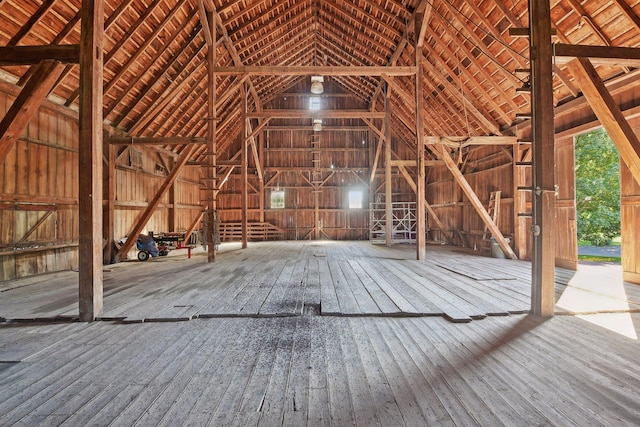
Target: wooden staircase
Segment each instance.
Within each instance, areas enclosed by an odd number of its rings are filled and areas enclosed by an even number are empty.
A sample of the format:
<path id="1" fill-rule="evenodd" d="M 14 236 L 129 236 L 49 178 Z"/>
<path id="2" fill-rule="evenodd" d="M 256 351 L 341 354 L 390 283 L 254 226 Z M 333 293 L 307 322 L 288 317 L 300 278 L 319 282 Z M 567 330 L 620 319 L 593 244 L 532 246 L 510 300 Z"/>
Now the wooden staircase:
<path id="1" fill-rule="evenodd" d="M 248 223 L 248 241 L 284 240 L 284 230 L 265 222 L 261 223 Z M 221 242 L 240 241 L 242 240 L 242 223 L 219 223 L 219 238 Z"/>

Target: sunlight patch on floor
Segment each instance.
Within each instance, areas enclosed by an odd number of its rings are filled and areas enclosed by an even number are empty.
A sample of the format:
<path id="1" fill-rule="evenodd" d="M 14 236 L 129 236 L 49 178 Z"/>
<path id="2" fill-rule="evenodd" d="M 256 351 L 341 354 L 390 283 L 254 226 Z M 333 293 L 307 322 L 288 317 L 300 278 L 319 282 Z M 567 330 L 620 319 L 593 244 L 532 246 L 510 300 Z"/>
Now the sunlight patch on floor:
<path id="1" fill-rule="evenodd" d="M 638 339 L 630 313 L 618 313 L 622 311 L 628 311 L 629 307 L 622 279 L 622 269 L 620 265 L 608 264 L 601 265 L 581 264 L 557 303 L 558 307 L 576 313 L 583 313 L 577 317 L 632 339 Z M 607 312 L 619 312 L 617 313 L 605 313 Z"/>

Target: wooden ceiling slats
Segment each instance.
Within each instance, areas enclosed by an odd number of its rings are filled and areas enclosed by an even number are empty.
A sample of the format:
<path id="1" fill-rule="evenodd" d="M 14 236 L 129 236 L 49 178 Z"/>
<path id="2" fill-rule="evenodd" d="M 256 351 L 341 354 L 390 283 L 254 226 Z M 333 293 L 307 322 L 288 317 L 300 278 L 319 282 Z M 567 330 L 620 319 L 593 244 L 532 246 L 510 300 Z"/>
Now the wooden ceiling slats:
<path id="1" fill-rule="evenodd" d="M 309 45 L 314 43 L 314 34 L 310 32 L 303 34 L 300 35 L 304 38 L 295 38 L 290 40 L 285 44 L 281 45 L 278 49 L 278 51 L 288 52 L 291 49 L 298 49 L 302 43 L 308 53 L 313 56 L 313 50 L 309 49 Z M 251 63 L 257 65 L 263 65 L 270 64 L 274 65 L 274 56 L 273 52 L 258 51 L 253 55 L 243 58 L 243 63 Z M 286 59 L 283 59 L 283 55 L 278 55 L 277 58 L 278 65 L 285 65 Z"/>
<path id="2" fill-rule="evenodd" d="M 185 88 L 195 84 L 204 78 L 204 73 L 196 74 L 195 71 L 204 69 L 205 59 L 198 58 L 193 70 L 184 71 L 185 77 L 180 83 L 167 87 L 167 89 L 172 88 L 163 93 L 156 103 L 149 104 L 148 108 L 140 115 L 133 126 L 129 131 L 131 135 L 138 135 L 142 136 L 146 134 L 146 130 L 152 123 L 156 119 L 165 116 L 167 105 L 172 104 L 180 103 L 184 95 Z"/>
<path id="3" fill-rule="evenodd" d="M 369 29 L 372 34 L 385 39 L 390 46 L 396 46 L 396 39 L 399 39 L 402 35 L 401 31 L 400 31 L 381 20 L 375 17 L 375 15 L 369 14 L 363 9 L 358 6 L 357 4 L 345 2 L 337 2 L 334 0 L 324 0 L 322 4 L 331 8 L 340 14 L 349 17 L 354 17 L 359 21 L 361 26 Z M 387 32 L 392 33 L 391 37 L 386 34 Z"/>
<path id="4" fill-rule="evenodd" d="M 166 131 L 167 123 L 173 123 L 179 126 L 180 118 L 183 117 L 181 110 L 185 112 L 194 105 L 194 94 L 196 99 L 202 99 L 203 93 L 196 84 L 186 88 L 185 92 L 182 95 L 173 105 L 169 105 L 163 109 L 162 114 L 173 119 L 171 122 L 167 120 L 156 120 L 151 122 L 148 127 L 143 130 L 145 133 L 153 135 L 169 135 Z M 176 135 L 181 135 L 181 129 L 176 129 Z"/>
<path id="5" fill-rule="evenodd" d="M 407 21 L 405 20 L 409 18 L 408 14 L 404 16 L 404 20 L 397 12 L 390 11 L 385 8 L 379 4 L 378 0 L 361 0 L 362 5 L 365 10 L 369 7 L 369 12 L 376 16 L 385 17 L 390 23 L 393 23 L 393 27 L 397 28 L 401 28 L 406 25 Z"/>
<path id="6" fill-rule="evenodd" d="M 268 29 L 276 23 L 281 23 L 285 19 L 296 20 L 291 16 L 296 17 L 309 12 L 309 8 L 305 7 L 307 2 L 296 3 L 298 2 L 275 2 L 258 18 L 249 20 L 237 26 L 228 26 L 224 20 L 221 24 L 227 29 L 228 37 L 235 42 L 246 38 L 250 33 L 259 34 L 270 31 Z M 261 27 L 257 31 L 256 27 Z"/>
<path id="7" fill-rule="evenodd" d="M 64 28 L 52 42 L 51 44 L 61 44 L 71 32 L 80 21 L 80 12 L 78 11 L 75 15 L 67 24 Z M 20 78 L 17 83 L 18 86 L 23 86 L 26 82 L 31 76 L 35 68 L 32 65 Z M 57 86 L 66 76 L 71 70 L 73 66 L 71 64 L 66 66 L 61 75 L 61 77 L 54 85 L 52 91 L 56 91 L 55 90 Z"/>
<path id="8" fill-rule="evenodd" d="M 174 44 L 179 36 L 184 36 L 183 32 L 177 31 L 167 40 L 150 60 L 151 66 L 147 67 L 132 78 L 127 81 L 127 85 L 113 101 L 106 105 L 103 114 L 106 119 L 116 106 L 120 104 L 125 97 L 129 95 L 134 88 L 146 77 L 154 81 L 159 79 L 150 75 L 154 74 L 161 77 L 164 73 L 191 43 L 198 33 L 193 26 L 191 35 L 184 38 L 183 42 L 178 42 L 178 50 L 174 56 L 169 49 L 175 48 Z M 163 63 L 162 58 L 169 51 L 169 60 L 165 62 L 164 66 L 158 69 L 159 65 Z M 192 20 L 196 13 L 192 13 L 188 18 L 188 22 Z M 188 29 L 188 24 L 184 26 Z"/>
<path id="9" fill-rule="evenodd" d="M 55 4 L 58 0 L 46 0 L 21 28 L 11 39 L 7 44 L 7 46 L 16 46 L 22 39 L 26 34 L 30 32 L 33 28 Z"/>
<path id="10" fill-rule="evenodd" d="M 217 15 L 218 38 L 226 49 L 219 49 L 218 63 L 239 66 L 307 65 L 378 66 L 390 65 L 414 66 L 413 42 L 409 42 L 417 8 L 430 7 L 425 34 L 425 124 L 429 131 L 452 135 L 497 133 L 515 120 L 515 114 L 529 109 L 529 98 L 514 91 L 522 83 L 514 74 L 515 68 L 528 68 L 528 41 L 507 36 L 509 27 L 526 27 L 528 19 L 526 0 L 325 0 L 204 0 L 203 4 Z M 207 133 L 202 119 L 206 113 L 203 36 L 196 27 L 197 0 L 107 0 L 105 7 L 105 94 L 104 117 L 121 129 L 172 136 L 193 132 Z M 552 18 L 564 43 L 636 47 L 640 42 L 640 19 L 636 12 L 640 6 L 624 0 L 551 0 Z M 77 21 L 80 0 L 2 0 L 0 6 L 3 24 L 0 28 L 0 45 L 18 44 L 31 45 L 77 43 L 79 36 Z M 413 145 L 415 120 L 414 83 L 404 78 L 395 78 L 391 100 L 397 137 Z M 268 102 L 292 88 L 308 87 L 307 76 L 255 76 L 249 79 L 252 101 Z M 370 76 L 334 76 L 329 79 L 336 90 L 343 90 L 374 109 L 378 103 L 383 79 Z M 220 118 L 227 124 L 217 133 L 227 144 L 237 144 L 241 130 L 236 101 L 230 99 L 220 108 Z M 77 99 L 78 67 L 70 65 L 64 70 L 52 92 L 70 105 Z M 579 93 L 563 64 L 559 64 L 553 83 L 556 104 Z M 32 73 L 27 67 L 2 67 L 23 85 Z M 597 70 L 602 79 L 606 79 L 629 69 L 600 65 Z M 218 92 L 221 96 L 237 80 L 221 79 Z"/>
<path id="11" fill-rule="evenodd" d="M 478 36 L 476 32 L 468 28 L 464 21 L 462 21 L 456 9 L 455 9 L 445 1 L 443 4 L 449 13 L 446 20 L 444 14 L 439 15 L 446 21 L 458 23 L 454 28 L 462 37 L 470 39 L 469 42 L 478 48 L 478 52 L 482 53 L 483 55 L 501 68 L 503 68 L 497 58 L 492 54 L 491 50 L 484 40 Z M 521 67 L 524 65 L 520 62 Z"/>
<path id="12" fill-rule="evenodd" d="M 442 61 L 443 56 L 433 56 L 440 62 L 441 67 L 445 68 L 450 76 L 455 79 L 461 84 L 462 80 L 459 74 L 461 72 L 466 76 L 468 83 L 467 92 L 472 93 L 475 89 L 481 93 L 476 98 L 482 99 L 489 103 L 496 114 L 501 117 L 505 124 L 511 124 L 510 116 L 493 100 L 497 98 L 506 100 L 514 111 L 519 111 L 518 107 L 500 86 L 496 85 L 493 88 L 500 91 L 499 96 L 491 96 L 483 86 L 489 84 L 493 81 L 486 71 L 486 68 L 478 65 L 474 59 L 469 60 L 484 79 L 480 81 L 473 75 L 471 70 L 459 63 L 455 63 L 451 66 Z M 435 45 L 440 47 L 444 53 L 444 57 L 453 58 L 455 62 L 458 58 L 458 53 L 451 50 L 445 41 L 439 38 L 438 35 L 429 30 L 427 32 L 433 38 Z M 464 43 L 457 45 L 463 50 Z"/>
<path id="13" fill-rule="evenodd" d="M 120 112 L 118 118 L 113 122 L 116 127 L 125 119 L 134 108 L 140 104 L 142 100 L 146 97 L 156 84 L 165 80 L 169 81 L 168 85 L 173 81 L 177 79 L 181 71 L 184 67 L 178 61 L 186 55 L 186 64 L 190 63 L 199 53 L 203 49 L 206 44 L 202 41 L 194 47 L 191 53 L 187 53 L 187 48 L 192 45 L 197 38 L 199 33 L 199 27 L 195 27 L 190 36 L 185 42 L 185 47 L 175 53 L 167 63 L 160 69 L 156 75 L 152 76 L 150 80 L 147 84 L 134 99 L 133 101 L 129 102 L 125 108 Z M 179 70 L 172 76 L 168 74 L 173 71 L 176 65 Z M 113 113 L 113 110 L 108 113 Z"/>
<path id="14" fill-rule="evenodd" d="M 363 31 L 363 28 L 359 26 L 355 27 L 343 18 L 344 17 L 328 9 L 322 9 L 321 15 L 326 21 L 334 26 L 341 33 L 343 38 L 347 35 L 351 38 L 359 41 L 364 47 L 364 52 L 370 52 L 372 49 L 377 52 L 387 52 L 397 44 L 392 40 L 383 39 L 384 43 L 380 42 L 374 37 L 368 34 L 368 31 Z"/>
<path id="15" fill-rule="evenodd" d="M 103 61 L 105 72 L 105 80 L 107 80 L 107 71 L 111 71 L 108 65 L 120 51 L 126 43 L 130 42 L 137 33 L 139 29 L 147 18 L 150 16 L 154 8 L 164 0 L 154 0 L 151 6 L 147 9 L 145 13 L 141 14 L 138 19 L 111 49 L 109 52 L 104 55 Z M 67 100 L 64 106 L 69 106 L 74 103 L 79 94 L 79 88 L 77 88 Z"/>
<path id="16" fill-rule="evenodd" d="M 479 6 L 472 2 L 467 2 L 467 6 L 473 10 L 478 20 L 483 23 L 483 29 L 491 33 L 495 39 L 496 43 L 500 43 L 502 47 L 501 51 L 496 54 L 496 58 L 500 58 L 503 52 L 509 55 L 515 62 L 515 66 L 510 69 L 525 68 L 527 62 L 527 58 L 520 54 L 515 50 L 509 47 L 508 42 L 505 38 L 509 37 L 508 32 L 508 25 L 501 33 L 497 28 L 497 26 L 486 18 L 486 14 L 481 10 Z M 518 27 L 523 25 L 510 12 L 508 18 L 511 27 Z M 498 67 L 501 71 L 508 67 L 510 61 L 502 60 L 503 67 Z M 511 78 L 514 76 L 510 74 L 504 77 Z M 517 43 L 517 40 L 512 40 L 512 42 Z"/>
<path id="17" fill-rule="evenodd" d="M 155 29 L 135 51 L 129 58 L 127 62 L 123 64 L 119 71 L 110 79 L 104 87 L 104 94 L 108 93 L 118 82 L 135 62 L 144 54 L 149 54 L 146 50 L 167 27 L 182 8 L 182 7 L 186 0 L 180 0 L 166 16 L 163 21 L 158 24 Z M 193 16 L 193 14 L 187 15 L 187 20 L 182 20 L 184 26 Z M 177 28 L 181 29 L 182 25 L 178 25 Z M 142 67 L 143 71 L 146 67 Z"/>
<path id="18" fill-rule="evenodd" d="M 451 113 L 461 119 L 462 123 L 468 122 L 470 117 L 474 117 L 482 126 L 486 134 L 501 134 L 499 125 L 486 117 L 474 103 L 466 97 L 462 98 L 459 89 L 447 80 L 437 68 L 427 60 L 423 62 L 426 70 L 438 83 L 444 87 L 449 96 L 443 95 L 443 99 L 450 107 Z M 441 92 L 438 86 L 433 88 L 438 92 Z"/>

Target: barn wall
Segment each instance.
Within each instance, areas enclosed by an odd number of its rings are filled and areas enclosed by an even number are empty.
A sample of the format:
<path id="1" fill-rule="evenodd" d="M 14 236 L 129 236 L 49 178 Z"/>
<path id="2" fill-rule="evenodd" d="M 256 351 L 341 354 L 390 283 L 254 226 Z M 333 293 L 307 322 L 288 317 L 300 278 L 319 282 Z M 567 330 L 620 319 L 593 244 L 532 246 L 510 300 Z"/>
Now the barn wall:
<path id="1" fill-rule="evenodd" d="M 623 269 L 623 277 L 625 281 L 636 283 L 640 284 L 640 249 L 637 244 L 640 238 L 640 185 L 633 177 L 629 169 L 622 160 L 620 164 L 621 176 L 620 186 L 621 196 L 621 234 L 622 238 L 621 247 L 621 261 Z M 630 123 L 636 135 L 640 135 L 640 118 L 630 121 Z"/>
<path id="2" fill-rule="evenodd" d="M 77 268 L 78 262 L 78 127 L 77 114 L 46 100 L 10 152 L 4 164 L 0 165 L 0 281 Z M 117 159 L 114 238 L 117 242 L 126 234 L 164 179 L 171 164 L 171 156 L 156 154 L 155 150 L 136 147 L 140 164 L 132 166 L 128 148 Z M 185 230 L 199 214 L 199 170 L 190 166 L 178 176 L 175 186 L 175 230 Z M 169 210 L 173 207 L 166 194 L 157 211 L 147 225 L 145 231 L 170 231 Z M 0 118 L 4 116 L 18 94 L 18 89 L 3 82 L 0 86 Z"/>
<path id="3" fill-rule="evenodd" d="M 514 217 L 513 154 L 512 147 L 483 146 L 479 147 L 470 147 L 468 154 L 461 158 L 454 154 L 454 160 L 457 160 L 465 178 L 485 207 L 488 207 L 491 192 L 501 191 L 501 200 L 498 221 L 498 226 L 504 236 L 513 239 L 514 235 Z M 484 223 L 452 177 L 448 169 L 444 166 L 435 166 L 430 168 L 427 177 L 427 200 L 454 239 L 456 244 L 480 251 L 483 246 Z M 429 222 L 430 227 L 436 227 L 435 223 Z"/>
<path id="4" fill-rule="evenodd" d="M 327 119 L 323 120 L 324 130 L 313 133 L 311 119 L 291 120 L 274 120 L 269 121 L 269 127 L 279 127 L 275 130 L 265 129 L 258 139 L 259 149 L 263 153 L 262 164 L 264 171 L 264 189 L 260 185 L 253 156 L 249 155 L 248 171 L 248 222 L 259 222 L 261 218 L 260 203 L 260 190 L 264 197 L 264 221 L 283 229 L 285 239 L 311 239 L 315 237 L 316 213 L 317 208 L 319 232 L 320 238 L 353 240 L 368 239 L 369 215 L 369 165 L 373 139 L 368 129 L 341 131 L 330 131 L 327 126 L 363 126 L 359 119 Z M 218 195 L 218 210 L 221 223 L 237 223 L 241 222 L 242 188 L 241 168 L 236 167 Z M 347 96 L 328 79 L 325 83 L 325 94 L 319 97 L 322 109 L 363 109 L 367 106 L 352 96 Z M 264 109 L 308 109 L 310 96 L 303 84 L 291 89 L 290 93 L 279 96 L 264 105 Z M 363 209 L 348 209 L 349 191 L 363 191 Z M 284 208 L 271 207 L 272 191 L 285 191 Z M 239 151 L 239 141 L 221 152 L 220 160 L 228 159 Z M 316 192 L 315 181 L 321 181 L 320 190 Z M 283 129 L 283 127 L 296 127 L 296 129 Z"/>
<path id="5" fill-rule="evenodd" d="M 118 241 L 128 235 L 140 215 L 157 192 L 169 173 L 172 166 L 173 157 L 142 146 L 126 147 L 116 161 L 116 174 L 115 181 L 116 189 L 114 239 Z M 143 229 L 142 234 L 186 230 L 201 211 L 200 202 L 199 172 L 197 167 L 186 167 L 179 175 L 174 185 L 174 204 L 171 203 L 170 190 L 162 197 L 156 210 Z M 175 209 L 174 220 L 176 224 L 170 224 L 170 209 Z M 129 257 L 135 256 L 135 247 L 129 252 Z"/>
<path id="6" fill-rule="evenodd" d="M 1 281 L 48 272 L 74 268 L 77 264 L 78 218 L 77 186 L 78 176 L 78 128 L 75 116 L 48 103 L 49 108 L 44 107 L 39 110 L 9 153 L 4 163 L 0 167 L 0 280 Z M 4 117 L 18 92 L 3 84 L 0 88 L 0 117 Z"/>

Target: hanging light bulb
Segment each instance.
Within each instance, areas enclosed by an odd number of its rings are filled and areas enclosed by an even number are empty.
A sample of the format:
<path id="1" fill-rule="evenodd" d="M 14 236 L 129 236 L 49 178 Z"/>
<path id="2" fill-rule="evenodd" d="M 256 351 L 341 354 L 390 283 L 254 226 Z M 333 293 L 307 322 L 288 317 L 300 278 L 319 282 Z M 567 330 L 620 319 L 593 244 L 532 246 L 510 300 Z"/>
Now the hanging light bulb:
<path id="1" fill-rule="evenodd" d="M 310 90 L 312 94 L 321 94 L 324 92 L 323 81 L 324 81 L 323 76 L 311 76 L 311 86 Z"/>

